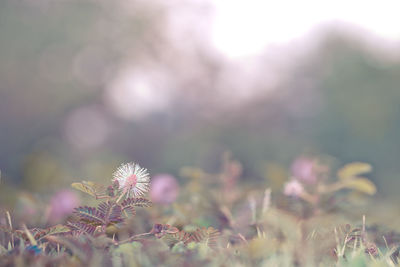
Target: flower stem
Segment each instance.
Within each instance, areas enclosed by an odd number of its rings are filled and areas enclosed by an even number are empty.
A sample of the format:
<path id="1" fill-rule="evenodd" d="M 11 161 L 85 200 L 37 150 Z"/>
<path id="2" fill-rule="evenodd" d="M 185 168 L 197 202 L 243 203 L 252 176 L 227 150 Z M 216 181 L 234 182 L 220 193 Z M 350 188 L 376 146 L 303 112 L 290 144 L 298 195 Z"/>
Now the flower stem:
<path id="1" fill-rule="evenodd" d="M 124 190 L 123 192 L 120 196 L 116 201 L 116 203 L 119 203 L 123 197 L 126 193 Z"/>

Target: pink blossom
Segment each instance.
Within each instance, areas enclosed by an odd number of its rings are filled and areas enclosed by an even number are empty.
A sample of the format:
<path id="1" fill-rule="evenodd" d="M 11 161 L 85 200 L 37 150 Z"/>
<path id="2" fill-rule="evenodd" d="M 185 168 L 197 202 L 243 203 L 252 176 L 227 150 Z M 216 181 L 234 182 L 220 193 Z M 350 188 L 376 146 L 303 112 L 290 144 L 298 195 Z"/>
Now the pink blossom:
<path id="1" fill-rule="evenodd" d="M 50 205 L 49 218 L 49 222 L 54 223 L 56 223 L 68 216 L 79 203 L 79 199 L 75 193 L 69 190 L 63 190 L 58 192 L 51 198 Z"/>
<path id="2" fill-rule="evenodd" d="M 168 174 L 160 174 L 153 177 L 150 189 L 150 197 L 153 202 L 163 204 L 169 204 L 175 201 L 179 193 L 179 185 L 176 179 L 172 176 Z"/>
<path id="3" fill-rule="evenodd" d="M 300 197 L 299 196 L 304 193 L 304 188 L 302 184 L 297 180 L 292 180 L 288 182 L 287 182 L 284 187 L 284 194 L 288 196 Z"/>
<path id="4" fill-rule="evenodd" d="M 299 181 L 304 183 L 307 184 L 314 184 L 317 182 L 318 178 L 318 174 L 316 168 L 316 163 L 315 159 L 302 156 L 302 157 L 297 158 L 293 163 L 291 167 L 291 172 L 293 177 Z"/>
<path id="5" fill-rule="evenodd" d="M 122 164 L 113 174 L 113 182 L 118 181 L 119 187 L 122 192 L 125 193 L 127 198 L 132 197 L 138 197 L 143 195 L 149 191 L 150 177 L 149 173 L 148 173 L 147 169 L 143 168 L 138 164 L 132 162 L 130 163 Z"/>

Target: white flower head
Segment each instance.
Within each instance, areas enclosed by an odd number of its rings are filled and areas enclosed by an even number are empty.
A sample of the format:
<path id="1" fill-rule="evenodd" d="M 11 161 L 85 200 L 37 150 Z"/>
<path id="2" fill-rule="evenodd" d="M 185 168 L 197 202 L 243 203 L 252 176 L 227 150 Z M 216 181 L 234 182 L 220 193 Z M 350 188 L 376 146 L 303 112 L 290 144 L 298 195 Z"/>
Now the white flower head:
<path id="1" fill-rule="evenodd" d="M 113 182 L 118 181 L 119 189 L 124 193 L 126 193 L 126 197 L 136 197 L 141 196 L 148 192 L 150 188 L 150 176 L 146 168 L 141 168 L 139 164 L 131 162 L 131 163 L 122 164 L 113 174 Z"/>

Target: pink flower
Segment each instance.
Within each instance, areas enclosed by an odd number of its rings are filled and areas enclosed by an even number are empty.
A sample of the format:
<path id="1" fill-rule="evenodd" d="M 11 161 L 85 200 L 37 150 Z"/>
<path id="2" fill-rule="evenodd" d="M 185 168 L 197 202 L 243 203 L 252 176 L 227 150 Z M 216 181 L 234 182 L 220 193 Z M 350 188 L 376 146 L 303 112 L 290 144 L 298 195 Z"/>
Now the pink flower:
<path id="1" fill-rule="evenodd" d="M 75 193 L 69 190 L 63 190 L 58 192 L 51 198 L 50 205 L 49 218 L 49 222 L 54 223 L 56 223 L 68 216 L 79 203 L 79 199 Z"/>
<path id="2" fill-rule="evenodd" d="M 302 157 L 297 158 L 293 163 L 291 167 L 291 172 L 293 177 L 299 181 L 304 183 L 307 184 L 315 184 L 318 180 L 318 174 L 316 168 L 316 163 L 315 159 L 302 156 Z"/>
<path id="3" fill-rule="evenodd" d="M 143 168 L 138 164 L 131 162 L 132 163 L 122 164 L 113 174 L 113 182 L 118 181 L 119 189 L 124 193 L 126 193 L 126 198 L 133 197 L 138 197 L 143 195 L 149 191 L 150 177 L 149 173 L 148 173 L 147 169 Z"/>
<path id="4" fill-rule="evenodd" d="M 169 204 L 175 201 L 179 193 L 179 185 L 176 179 L 172 176 L 168 174 L 159 174 L 152 178 L 152 181 L 150 189 L 150 197 L 153 202 L 163 204 Z"/>
<path id="5" fill-rule="evenodd" d="M 284 187 L 284 194 L 288 196 L 300 197 L 299 196 L 304 193 L 304 188 L 302 184 L 298 181 L 296 180 L 292 180 L 288 182 L 287 182 Z"/>

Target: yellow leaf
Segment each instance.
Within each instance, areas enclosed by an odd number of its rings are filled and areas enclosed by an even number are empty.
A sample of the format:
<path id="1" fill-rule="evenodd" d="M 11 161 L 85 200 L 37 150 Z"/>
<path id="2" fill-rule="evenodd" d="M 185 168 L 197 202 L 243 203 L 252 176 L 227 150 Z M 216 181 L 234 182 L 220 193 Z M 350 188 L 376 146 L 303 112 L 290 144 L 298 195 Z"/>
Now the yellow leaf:
<path id="1" fill-rule="evenodd" d="M 279 249 L 280 245 L 279 241 L 275 238 L 274 238 L 255 237 L 248 242 L 248 244 L 243 247 L 242 248 L 243 252 L 248 255 L 253 259 L 263 259 L 267 258 L 271 255 L 276 254 Z M 265 266 L 269 266 L 268 264 Z"/>
<path id="2" fill-rule="evenodd" d="M 370 195 L 374 195 L 375 194 L 377 190 L 376 187 L 373 182 L 365 178 L 354 178 L 356 179 L 352 179 L 344 181 L 344 187 L 351 189 L 357 190 Z"/>
<path id="3" fill-rule="evenodd" d="M 355 178 L 355 177 L 363 174 L 368 173 L 372 171 L 372 167 L 370 164 L 359 162 L 355 162 L 346 165 L 338 171 L 338 176 L 341 180 L 345 180 Z"/>
<path id="4" fill-rule="evenodd" d="M 276 163 L 270 162 L 268 162 L 265 166 L 265 177 L 268 181 L 270 184 L 271 188 L 275 191 L 280 190 L 283 186 L 283 185 L 287 180 L 288 174 L 282 166 Z"/>
<path id="5" fill-rule="evenodd" d="M 75 189 L 79 190 L 90 195 L 95 197 L 95 190 L 93 188 L 94 183 L 93 182 L 89 182 L 83 181 L 82 183 L 78 182 L 79 183 L 72 183 L 71 186 L 72 187 Z"/>

